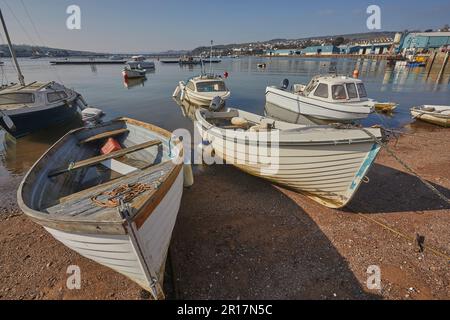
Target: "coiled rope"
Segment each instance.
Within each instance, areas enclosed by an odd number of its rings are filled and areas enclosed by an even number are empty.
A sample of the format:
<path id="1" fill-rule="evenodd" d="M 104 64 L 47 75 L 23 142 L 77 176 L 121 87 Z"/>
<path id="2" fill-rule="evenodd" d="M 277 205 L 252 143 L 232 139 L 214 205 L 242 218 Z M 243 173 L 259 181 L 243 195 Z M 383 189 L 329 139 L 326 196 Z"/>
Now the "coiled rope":
<path id="1" fill-rule="evenodd" d="M 154 189 L 154 187 L 148 184 L 136 183 L 138 184 L 129 184 L 120 186 L 108 192 L 104 192 L 98 195 L 91 198 L 91 201 L 96 205 L 103 208 L 116 208 L 120 206 L 121 202 L 128 203 L 132 201 L 140 195 L 146 192 Z M 97 198 L 104 196 L 108 197 L 106 201 L 102 201 Z"/>

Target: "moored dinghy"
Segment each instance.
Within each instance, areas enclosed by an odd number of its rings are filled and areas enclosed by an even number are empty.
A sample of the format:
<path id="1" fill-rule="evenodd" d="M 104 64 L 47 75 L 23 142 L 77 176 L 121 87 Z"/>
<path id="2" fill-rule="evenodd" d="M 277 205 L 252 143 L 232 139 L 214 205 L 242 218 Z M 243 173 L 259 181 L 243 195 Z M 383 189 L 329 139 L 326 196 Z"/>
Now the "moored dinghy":
<path id="1" fill-rule="evenodd" d="M 77 129 L 68 133 L 41 157 L 25 177 L 18 190 L 18 203 L 26 215 L 42 226 L 58 240 L 83 256 L 108 267 L 128 277 L 150 292 L 155 299 L 165 298 L 162 288 L 166 260 L 172 233 L 176 220 L 183 192 L 183 148 L 181 142 L 173 138 L 169 132 L 154 126 L 134 120 L 124 118 L 93 127 Z"/>
<path id="2" fill-rule="evenodd" d="M 123 69 L 122 74 L 125 79 L 132 79 L 141 78 L 145 78 L 146 72 L 146 70 L 145 69 L 137 68 L 131 68 L 127 66 Z"/>
<path id="3" fill-rule="evenodd" d="M 224 106 L 226 101 L 230 98 L 231 94 L 230 90 L 227 87 L 224 80 L 221 76 L 210 74 L 208 75 L 202 75 L 189 79 L 186 83 L 181 80 L 172 97 L 176 97 L 179 95 L 181 101 L 187 101 L 198 106 L 206 107 L 210 107 L 211 103 L 215 97 L 221 97 L 221 106 Z"/>
<path id="4" fill-rule="evenodd" d="M 423 105 L 419 107 L 414 107 L 411 109 L 411 113 L 414 118 L 430 123 L 441 126 L 446 127 L 450 127 L 450 106 Z"/>
<path id="5" fill-rule="evenodd" d="M 210 143 L 216 156 L 250 174 L 264 178 L 275 183 L 305 194 L 314 200 L 326 206 L 333 208 L 342 208 L 350 202 L 373 163 L 380 149 L 377 139 L 382 139 L 383 135 L 381 129 L 372 128 L 366 129 L 326 126 L 307 126 L 291 124 L 274 120 L 240 110 L 234 109 L 219 113 L 201 109 L 196 112 L 197 126 L 204 140 L 204 144 Z"/>

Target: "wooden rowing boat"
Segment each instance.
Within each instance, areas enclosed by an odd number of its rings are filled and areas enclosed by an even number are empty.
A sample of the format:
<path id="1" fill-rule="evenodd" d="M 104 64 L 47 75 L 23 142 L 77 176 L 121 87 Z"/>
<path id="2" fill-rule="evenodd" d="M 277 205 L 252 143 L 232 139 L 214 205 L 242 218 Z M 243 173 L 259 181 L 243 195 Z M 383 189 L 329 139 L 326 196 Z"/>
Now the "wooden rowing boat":
<path id="1" fill-rule="evenodd" d="M 414 118 L 433 124 L 438 125 L 444 127 L 450 127 L 450 106 L 423 105 L 424 106 L 414 107 L 411 109 L 411 113 Z"/>
<path id="2" fill-rule="evenodd" d="M 196 112 L 197 127 L 203 139 L 202 145 L 211 145 L 215 156 L 253 175 L 261 177 L 275 183 L 304 194 L 316 201 L 328 207 L 339 208 L 343 207 L 351 201 L 372 165 L 380 149 L 380 145 L 375 140 L 384 138 L 381 129 L 376 128 L 364 129 L 334 126 L 305 126 L 278 121 L 236 109 L 230 109 L 225 112 L 218 113 L 201 109 Z"/>
<path id="3" fill-rule="evenodd" d="M 18 202 L 20 207 L 28 217 L 44 227 L 56 239 L 83 256 L 110 268 L 126 276 L 150 292 L 155 299 L 165 298 L 162 288 L 166 260 L 172 233 L 176 220 L 181 201 L 183 189 L 183 150 L 182 143 L 172 137 L 171 133 L 155 126 L 127 118 L 122 118 L 98 126 L 73 130 L 66 135 L 47 151 L 36 163 L 25 177 L 18 190 Z M 99 150 L 109 138 L 114 138 L 122 148 L 108 154 L 100 155 Z"/>

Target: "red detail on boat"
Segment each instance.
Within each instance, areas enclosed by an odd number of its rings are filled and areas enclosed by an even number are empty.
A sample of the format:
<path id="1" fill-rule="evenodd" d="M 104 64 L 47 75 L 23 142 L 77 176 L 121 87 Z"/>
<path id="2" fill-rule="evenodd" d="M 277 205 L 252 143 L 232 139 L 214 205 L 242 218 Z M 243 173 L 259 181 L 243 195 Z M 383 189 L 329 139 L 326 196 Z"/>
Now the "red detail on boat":
<path id="1" fill-rule="evenodd" d="M 105 145 L 101 148 L 101 154 L 104 155 L 110 154 L 110 153 L 121 150 L 122 148 L 119 142 L 116 140 L 112 138 L 109 138 Z"/>

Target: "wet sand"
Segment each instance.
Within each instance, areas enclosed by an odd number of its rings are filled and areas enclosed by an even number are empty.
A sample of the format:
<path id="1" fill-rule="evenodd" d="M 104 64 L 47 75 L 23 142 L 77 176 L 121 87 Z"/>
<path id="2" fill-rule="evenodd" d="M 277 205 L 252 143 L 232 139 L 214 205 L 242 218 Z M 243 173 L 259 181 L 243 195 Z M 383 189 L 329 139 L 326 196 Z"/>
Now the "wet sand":
<path id="1" fill-rule="evenodd" d="M 266 181 L 249 176 L 229 166 L 197 167 L 195 186 L 185 191 L 171 247 L 171 265 L 168 269 L 167 287 L 169 298 L 184 299 L 450 299 L 450 271 L 449 260 L 426 249 L 422 254 L 416 243 L 380 226 L 373 219 L 412 239 L 418 234 L 425 237 L 425 246 L 431 246 L 450 257 L 450 207 L 431 192 L 383 150 L 369 175 L 370 183 L 363 185 L 350 206 L 343 210 L 330 210 L 303 196 L 272 185 Z M 0 299 L 147 299 L 148 295 L 126 278 L 78 255 L 53 239 L 45 230 L 22 215 L 16 204 L 16 190 L 22 176 L 18 175 L 10 179 L 0 179 Z M 389 144 L 401 158 L 449 198 L 450 190 L 450 130 L 423 124 L 415 124 L 405 130 L 410 133 Z M 81 268 L 82 290 L 68 290 L 66 286 L 68 265 L 77 265 Z M 366 285 L 367 267 L 377 265 L 381 268 L 382 290 L 369 290 Z"/>

